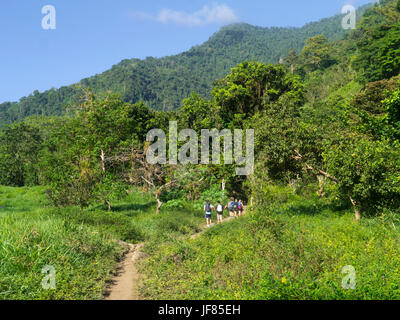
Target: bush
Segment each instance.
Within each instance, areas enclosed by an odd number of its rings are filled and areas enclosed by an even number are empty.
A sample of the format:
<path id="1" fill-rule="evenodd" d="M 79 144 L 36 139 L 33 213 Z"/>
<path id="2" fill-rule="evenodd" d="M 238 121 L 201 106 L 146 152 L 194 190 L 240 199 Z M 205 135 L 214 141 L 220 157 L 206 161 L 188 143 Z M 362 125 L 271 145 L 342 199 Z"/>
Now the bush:
<path id="1" fill-rule="evenodd" d="M 398 230 L 398 221 L 389 218 L 364 218 L 361 223 L 354 223 L 350 210 L 339 210 L 332 204 L 324 200 L 311 200 L 299 197 L 286 203 L 266 207 L 233 221 L 209 229 L 203 234 L 195 239 L 186 238 L 160 243 L 150 252 L 150 256 L 142 262 L 141 269 L 147 276 L 141 288 L 142 295 L 149 299 L 223 299 L 265 300 L 310 299 L 324 300 L 341 299 L 400 299 L 400 287 L 397 280 L 400 275 L 400 236 Z M 341 286 L 345 275 L 342 271 L 344 266 L 354 266 L 356 273 L 356 290 L 346 290 Z"/>
<path id="2" fill-rule="evenodd" d="M 360 138 L 356 141 L 344 141 L 339 145 L 329 145 L 323 155 L 325 160 L 328 172 L 336 178 L 338 182 L 337 187 L 340 197 L 345 198 L 352 197 L 356 202 L 359 208 L 366 213 L 374 214 L 379 213 L 382 208 L 397 208 L 400 204 L 400 159 L 398 155 L 400 154 L 400 142 L 395 142 L 391 143 L 387 140 L 379 141 L 374 141 L 364 138 Z"/>

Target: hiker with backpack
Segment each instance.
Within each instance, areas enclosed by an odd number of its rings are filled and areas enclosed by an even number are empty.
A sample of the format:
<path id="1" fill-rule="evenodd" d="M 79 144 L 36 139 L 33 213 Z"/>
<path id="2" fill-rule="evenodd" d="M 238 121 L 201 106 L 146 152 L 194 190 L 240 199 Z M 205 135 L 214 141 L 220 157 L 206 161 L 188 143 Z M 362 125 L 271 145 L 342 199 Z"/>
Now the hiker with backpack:
<path id="1" fill-rule="evenodd" d="M 237 218 L 239 215 L 239 207 L 238 209 L 239 205 L 239 201 L 236 199 L 235 198 L 234 205 L 234 216 Z"/>
<path id="2" fill-rule="evenodd" d="M 205 216 L 207 224 L 207 227 L 210 227 L 212 222 L 211 218 L 212 216 L 212 211 L 214 208 L 212 204 L 211 204 L 209 200 L 207 200 L 205 205 L 204 206 Z"/>
<path id="3" fill-rule="evenodd" d="M 230 198 L 230 202 L 229 200 L 227 207 L 229 212 L 230 217 L 233 217 L 234 215 L 234 199 L 232 198 Z"/>
<path id="4" fill-rule="evenodd" d="M 238 208 L 239 216 L 240 216 L 242 215 L 244 210 L 243 202 L 244 201 L 240 200 L 238 202 Z"/>
<path id="5" fill-rule="evenodd" d="M 218 201 L 218 203 L 216 207 L 217 215 L 217 222 L 218 224 L 223 223 L 223 213 L 225 209 L 225 205 L 224 207 L 221 203 L 221 201 Z"/>

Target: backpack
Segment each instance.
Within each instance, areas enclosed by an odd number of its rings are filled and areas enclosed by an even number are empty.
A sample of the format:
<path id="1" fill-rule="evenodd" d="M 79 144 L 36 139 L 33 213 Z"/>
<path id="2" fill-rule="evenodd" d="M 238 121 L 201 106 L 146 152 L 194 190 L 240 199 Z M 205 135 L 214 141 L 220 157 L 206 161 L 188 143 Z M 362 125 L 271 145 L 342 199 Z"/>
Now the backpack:
<path id="1" fill-rule="evenodd" d="M 218 213 L 222 213 L 223 211 L 223 207 L 220 203 L 218 206 L 217 204 L 217 211 Z"/>
<path id="2" fill-rule="evenodd" d="M 238 209 L 238 203 L 236 202 L 234 202 L 234 208 L 235 210 Z"/>
<path id="3" fill-rule="evenodd" d="M 211 204 L 210 203 L 206 203 L 205 206 L 206 213 L 207 212 L 211 212 Z"/>
<path id="4" fill-rule="evenodd" d="M 232 202 L 229 202 L 228 207 L 229 210 L 233 210 L 234 208 L 234 202 L 230 201 Z"/>
<path id="5" fill-rule="evenodd" d="M 240 203 L 239 202 L 238 208 L 239 210 L 243 210 L 243 205 Z"/>

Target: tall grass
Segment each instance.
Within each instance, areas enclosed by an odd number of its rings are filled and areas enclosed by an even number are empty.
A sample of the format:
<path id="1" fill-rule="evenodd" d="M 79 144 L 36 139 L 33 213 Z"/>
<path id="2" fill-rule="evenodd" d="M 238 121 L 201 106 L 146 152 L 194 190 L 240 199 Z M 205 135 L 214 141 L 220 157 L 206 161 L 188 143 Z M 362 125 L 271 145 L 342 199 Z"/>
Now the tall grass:
<path id="1" fill-rule="evenodd" d="M 45 188 L 16 188 L 0 187 L 0 299 L 102 299 L 103 292 L 126 248 L 115 240 L 122 240 L 134 243 L 171 237 L 175 237 L 199 231 L 201 213 L 195 212 L 165 210 L 161 215 L 154 215 L 155 208 L 150 196 L 133 193 L 122 201 L 113 204 L 111 213 L 100 207 L 93 207 L 83 210 L 76 207 L 58 209 L 48 206 L 44 193 Z M 56 290 L 45 290 L 42 286 L 42 281 L 45 276 L 41 271 L 47 265 L 54 267 L 56 272 Z"/>
<path id="2" fill-rule="evenodd" d="M 374 219 L 364 218 L 361 223 L 356 223 L 350 210 L 341 208 L 333 203 L 316 199 L 307 199 L 298 196 L 278 205 L 272 204 L 237 220 L 212 228 L 196 239 L 185 238 L 148 249 L 149 258 L 142 263 L 141 270 L 148 275 L 141 289 L 143 296 L 149 299 L 331 299 L 400 299 L 400 226 L 395 220 L 380 217 Z M 356 290 L 342 288 L 342 282 L 348 274 L 342 272 L 344 266 L 354 266 Z"/>

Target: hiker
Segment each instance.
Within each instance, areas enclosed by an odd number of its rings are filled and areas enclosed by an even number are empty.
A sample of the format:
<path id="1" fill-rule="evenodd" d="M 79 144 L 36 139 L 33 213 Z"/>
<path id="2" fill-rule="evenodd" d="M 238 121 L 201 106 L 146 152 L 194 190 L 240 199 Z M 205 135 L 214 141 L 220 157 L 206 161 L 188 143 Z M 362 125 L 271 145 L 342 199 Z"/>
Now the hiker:
<path id="1" fill-rule="evenodd" d="M 227 205 L 230 217 L 233 217 L 234 215 L 234 199 L 232 198 L 229 199 L 231 200 L 227 203 L 229 204 Z"/>
<path id="2" fill-rule="evenodd" d="M 207 227 L 210 227 L 212 222 L 211 219 L 212 211 L 214 208 L 212 204 L 211 204 L 209 200 L 207 200 L 205 205 L 204 206 L 205 216 L 207 224 Z"/>
<path id="3" fill-rule="evenodd" d="M 234 205 L 234 215 L 237 219 L 239 213 L 238 204 L 239 206 L 239 201 L 236 199 L 235 198 Z"/>
<path id="4" fill-rule="evenodd" d="M 216 207 L 217 215 L 217 222 L 218 224 L 223 223 L 223 213 L 225 209 L 225 205 L 224 207 L 221 203 L 221 201 L 218 201 L 218 203 Z"/>
<path id="5" fill-rule="evenodd" d="M 241 200 L 239 200 L 238 205 L 239 216 L 240 216 L 242 215 L 244 210 L 243 201 Z"/>

